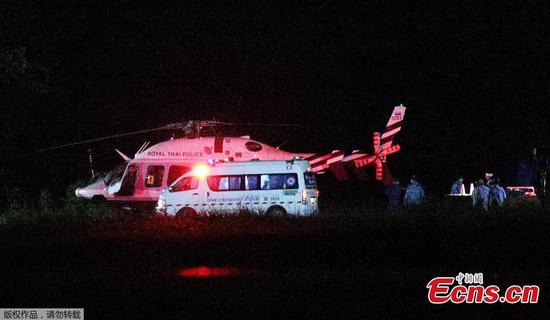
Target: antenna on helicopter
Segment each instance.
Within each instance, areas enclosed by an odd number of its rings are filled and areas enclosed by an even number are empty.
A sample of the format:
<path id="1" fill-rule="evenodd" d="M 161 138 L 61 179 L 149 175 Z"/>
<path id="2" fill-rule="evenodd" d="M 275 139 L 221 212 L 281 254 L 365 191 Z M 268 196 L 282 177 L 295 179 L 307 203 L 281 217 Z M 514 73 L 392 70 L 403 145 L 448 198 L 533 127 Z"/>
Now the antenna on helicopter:
<path id="1" fill-rule="evenodd" d="M 280 149 L 282 146 L 288 143 L 288 141 L 285 141 L 283 142 L 276 147 L 276 149 Z"/>
<path id="2" fill-rule="evenodd" d="M 141 146 L 136 152 L 136 154 L 138 154 L 145 150 L 149 145 L 150 143 L 150 141 L 145 141 Z"/>
<path id="3" fill-rule="evenodd" d="M 94 167 L 93 164 L 92 149 L 90 148 L 88 148 L 89 160 L 90 168 L 92 176 L 92 179 L 96 178 L 95 177 Z"/>

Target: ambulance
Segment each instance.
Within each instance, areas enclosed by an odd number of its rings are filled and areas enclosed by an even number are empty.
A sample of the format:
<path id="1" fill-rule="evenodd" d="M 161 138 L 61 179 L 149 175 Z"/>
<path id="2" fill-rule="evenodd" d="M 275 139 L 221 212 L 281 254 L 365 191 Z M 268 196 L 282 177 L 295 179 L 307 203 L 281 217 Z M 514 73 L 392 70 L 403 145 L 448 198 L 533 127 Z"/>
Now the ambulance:
<path id="1" fill-rule="evenodd" d="M 158 213 L 175 216 L 193 216 L 203 214 L 209 215 L 215 213 L 233 213 L 245 210 L 256 213 L 263 213 L 275 215 L 283 215 L 308 216 L 318 212 L 318 195 L 315 176 L 308 161 L 303 159 L 294 159 L 287 161 L 259 161 L 227 162 L 195 165 L 193 169 L 176 180 L 160 194 L 156 209 Z"/>

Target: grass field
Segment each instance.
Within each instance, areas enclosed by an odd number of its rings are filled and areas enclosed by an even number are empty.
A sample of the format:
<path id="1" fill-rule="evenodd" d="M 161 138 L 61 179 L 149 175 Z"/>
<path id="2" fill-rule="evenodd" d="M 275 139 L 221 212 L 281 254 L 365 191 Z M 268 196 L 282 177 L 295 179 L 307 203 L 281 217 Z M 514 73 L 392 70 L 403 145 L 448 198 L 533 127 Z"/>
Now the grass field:
<path id="1" fill-rule="evenodd" d="M 320 215 L 306 218 L 257 216 L 245 213 L 231 216 L 217 216 L 187 220 L 125 211 L 82 203 L 46 212 L 31 209 L 1 214 L 0 235 L 1 242 L 0 301 L 4 307 L 84 307 L 87 318 L 188 318 L 192 317 L 325 318 L 423 317 L 431 314 L 443 318 L 499 318 L 513 316 L 525 318 L 548 318 L 549 240 L 550 213 L 536 204 L 520 203 L 489 214 L 470 210 L 467 203 L 439 200 L 392 215 L 359 200 L 344 207 L 335 202 L 325 202 Z M 538 305 L 430 305 L 427 300 L 426 283 L 435 276 L 454 276 L 459 272 L 484 273 L 486 283 L 503 287 L 513 284 L 537 284 L 542 288 Z"/>

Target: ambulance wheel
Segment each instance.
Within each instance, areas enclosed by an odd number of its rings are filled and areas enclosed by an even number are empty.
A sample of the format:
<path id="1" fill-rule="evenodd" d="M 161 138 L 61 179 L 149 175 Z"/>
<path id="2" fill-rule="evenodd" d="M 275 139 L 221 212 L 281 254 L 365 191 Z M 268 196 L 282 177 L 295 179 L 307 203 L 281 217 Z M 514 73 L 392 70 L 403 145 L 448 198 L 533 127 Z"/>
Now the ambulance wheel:
<path id="1" fill-rule="evenodd" d="M 275 205 L 277 206 L 270 206 L 266 212 L 267 215 L 272 216 L 286 216 L 287 214 L 287 212 L 283 207 L 279 206 Z"/>
<path id="2" fill-rule="evenodd" d="M 192 208 L 188 207 L 186 207 L 181 209 L 176 213 L 176 217 L 181 218 L 194 218 L 198 217 L 198 215 L 196 211 Z"/>

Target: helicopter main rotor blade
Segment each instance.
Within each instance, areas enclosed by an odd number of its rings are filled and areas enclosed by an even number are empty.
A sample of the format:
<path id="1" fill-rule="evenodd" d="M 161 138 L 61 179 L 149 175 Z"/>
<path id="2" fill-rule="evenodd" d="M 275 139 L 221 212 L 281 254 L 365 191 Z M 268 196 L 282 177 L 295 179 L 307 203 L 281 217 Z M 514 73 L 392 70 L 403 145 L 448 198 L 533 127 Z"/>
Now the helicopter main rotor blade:
<path id="1" fill-rule="evenodd" d="M 269 123 L 249 122 L 228 122 L 214 121 L 210 121 L 211 126 L 212 125 L 217 125 L 238 126 L 266 126 L 287 127 L 299 127 L 304 125 L 298 124 L 274 123 Z"/>
<path id="2" fill-rule="evenodd" d="M 85 144 L 93 142 L 101 141 L 121 137 L 135 135 L 150 132 L 156 131 L 167 130 L 179 129 L 183 126 L 180 122 L 175 124 L 172 124 L 157 128 L 140 130 L 126 133 L 124 133 L 97 138 L 80 141 L 65 144 L 49 147 L 44 148 L 39 150 L 39 152 L 48 151 L 78 145 Z"/>
<path id="3" fill-rule="evenodd" d="M 299 124 L 271 123 L 247 122 L 226 122 L 211 120 L 195 120 L 181 123 L 175 123 L 160 127 L 151 129 L 147 129 L 113 135 L 80 141 L 54 146 L 48 147 L 38 150 L 40 152 L 54 150 L 63 148 L 73 146 L 111 139 L 127 136 L 135 135 L 149 132 L 165 130 L 199 130 L 203 128 L 219 126 L 253 126 L 276 127 L 299 127 L 304 126 Z"/>

